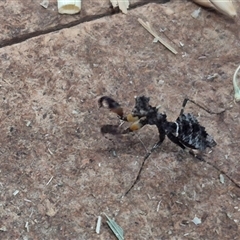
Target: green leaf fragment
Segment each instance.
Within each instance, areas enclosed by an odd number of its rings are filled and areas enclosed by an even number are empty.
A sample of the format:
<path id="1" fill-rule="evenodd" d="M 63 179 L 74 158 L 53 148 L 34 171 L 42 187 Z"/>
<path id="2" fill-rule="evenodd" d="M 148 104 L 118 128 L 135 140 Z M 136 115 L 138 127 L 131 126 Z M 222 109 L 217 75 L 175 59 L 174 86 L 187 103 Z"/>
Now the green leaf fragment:
<path id="1" fill-rule="evenodd" d="M 111 219 L 105 214 L 105 216 L 106 216 L 108 220 L 107 223 L 110 228 L 115 235 L 118 239 L 119 240 L 124 240 L 124 235 L 123 237 L 124 232 L 123 230 L 115 221 Z"/>

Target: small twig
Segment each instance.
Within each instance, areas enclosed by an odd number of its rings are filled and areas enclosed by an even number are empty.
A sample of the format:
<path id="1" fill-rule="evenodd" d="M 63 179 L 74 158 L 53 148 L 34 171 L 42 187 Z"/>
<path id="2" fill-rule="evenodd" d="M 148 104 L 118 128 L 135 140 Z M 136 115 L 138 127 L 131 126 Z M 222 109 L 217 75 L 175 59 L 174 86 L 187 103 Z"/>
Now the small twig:
<path id="1" fill-rule="evenodd" d="M 161 199 L 158 203 L 157 208 L 157 212 L 159 212 L 160 205 L 162 200 Z"/>
<path id="2" fill-rule="evenodd" d="M 47 181 L 46 186 L 49 185 L 53 178 L 53 175 L 48 182 Z"/>
<path id="3" fill-rule="evenodd" d="M 103 217 L 99 216 L 98 217 L 96 228 L 96 233 L 99 234 L 100 234 L 100 230 L 102 218 Z"/>
<path id="4" fill-rule="evenodd" d="M 153 27 L 150 26 L 149 22 L 147 22 L 145 23 L 142 19 L 138 18 L 138 22 L 151 34 L 156 38 L 153 40 L 158 41 L 162 44 L 169 50 L 173 53 L 176 54 L 177 54 L 177 51 L 168 43 L 160 37 L 157 34 L 153 28 Z"/>
<path id="5" fill-rule="evenodd" d="M 29 222 L 27 222 L 25 223 L 25 227 L 27 231 L 28 233 L 29 231 Z"/>
<path id="6" fill-rule="evenodd" d="M 52 151 L 48 148 L 49 153 L 52 155 L 53 155 Z"/>
<path id="7" fill-rule="evenodd" d="M 29 216 L 29 218 L 31 218 L 33 214 L 34 211 L 32 207 L 31 212 Z"/>

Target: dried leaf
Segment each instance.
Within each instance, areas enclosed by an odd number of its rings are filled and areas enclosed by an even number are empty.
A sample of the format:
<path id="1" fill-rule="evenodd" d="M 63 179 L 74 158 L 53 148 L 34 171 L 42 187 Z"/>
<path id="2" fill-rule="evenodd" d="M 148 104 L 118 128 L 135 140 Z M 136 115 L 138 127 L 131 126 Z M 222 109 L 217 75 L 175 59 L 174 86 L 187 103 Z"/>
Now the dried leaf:
<path id="1" fill-rule="evenodd" d="M 236 17 L 237 15 L 236 9 L 232 1 L 232 0 L 198 0 L 192 0 L 195 2 L 200 5 L 204 6 L 205 7 L 209 7 L 214 9 L 220 12 L 225 15 L 229 16 L 230 17 Z"/>
<path id="2" fill-rule="evenodd" d="M 113 8 L 116 8 L 118 6 L 121 11 L 125 14 L 127 14 L 127 10 L 129 6 L 129 0 L 110 0 L 110 1 L 112 4 Z"/>
<path id="3" fill-rule="evenodd" d="M 192 0 L 195 2 L 200 5 L 204 7 L 213 8 L 215 9 L 214 5 L 208 0 Z"/>
<path id="4" fill-rule="evenodd" d="M 127 0 L 120 0 L 118 1 L 119 9 L 125 14 L 127 14 L 127 10 L 129 6 L 129 1 Z"/>
<path id="5" fill-rule="evenodd" d="M 56 206 L 52 203 L 47 199 L 46 198 L 45 202 L 47 210 L 46 215 L 50 216 L 51 217 L 55 216 L 58 211 L 55 207 Z"/>
<path id="6" fill-rule="evenodd" d="M 218 11 L 230 17 L 236 17 L 237 15 L 236 8 L 234 6 L 232 1 L 230 0 L 218 1 L 220 0 L 210 0 L 211 2 Z"/>
<path id="7" fill-rule="evenodd" d="M 110 0 L 110 1 L 112 4 L 113 8 L 116 8 L 118 5 L 118 0 Z"/>

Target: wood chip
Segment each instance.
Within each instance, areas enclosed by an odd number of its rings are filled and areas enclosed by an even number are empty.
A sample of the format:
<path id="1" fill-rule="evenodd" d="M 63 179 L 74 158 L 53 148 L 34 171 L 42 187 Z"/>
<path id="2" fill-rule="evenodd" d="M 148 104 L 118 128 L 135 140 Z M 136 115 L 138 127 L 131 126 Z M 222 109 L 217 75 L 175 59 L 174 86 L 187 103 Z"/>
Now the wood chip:
<path id="1" fill-rule="evenodd" d="M 15 196 L 19 193 L 19 190 L 15 190 L 13 193 L 14 197 Z"/>

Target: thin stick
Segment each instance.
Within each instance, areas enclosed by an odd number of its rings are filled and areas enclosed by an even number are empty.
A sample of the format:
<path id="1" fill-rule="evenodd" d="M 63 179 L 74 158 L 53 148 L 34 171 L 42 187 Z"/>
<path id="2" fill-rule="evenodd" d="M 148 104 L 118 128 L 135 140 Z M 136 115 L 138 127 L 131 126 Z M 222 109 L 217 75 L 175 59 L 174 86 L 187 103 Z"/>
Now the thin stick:
<path id="1" fill-rule="evenodd" d="M 98 216 L 97 224 L 96 229 L 96 233 L 99 234 L 100 234 L 100 230 L 102 218 L 101 216 Z"/>
<path id="2" fill-rule="evenodd" d="M 48 182 L 47 181 L 46 186 L 49 185 L 53 178 L 53 175 Z"/>
<path id="3" fill-rule="evenodd" d="M 162 200 L 161 199 L 158 203 L 157 208 L 157 212 L 159 212 L 160 205 Z"/>
<path id="4" fill-rule="evenodd" d="M 160 37 L 157 34 L 154 29 L 150 26 L 149 22 L 147 22 L 145 23 L 142 19 L 138 18 L 138 22 L 151 34 L 155 37 L 155 39 L 165 46 L 168 50 L 169 49 L 172 53 L 177 54 L 177 51 L 168 43 Z"/>

